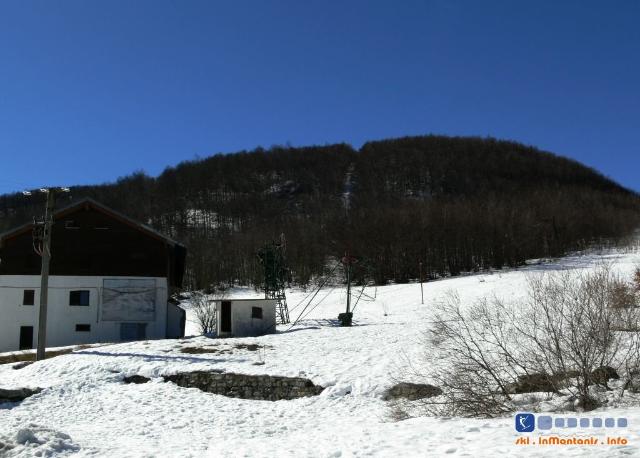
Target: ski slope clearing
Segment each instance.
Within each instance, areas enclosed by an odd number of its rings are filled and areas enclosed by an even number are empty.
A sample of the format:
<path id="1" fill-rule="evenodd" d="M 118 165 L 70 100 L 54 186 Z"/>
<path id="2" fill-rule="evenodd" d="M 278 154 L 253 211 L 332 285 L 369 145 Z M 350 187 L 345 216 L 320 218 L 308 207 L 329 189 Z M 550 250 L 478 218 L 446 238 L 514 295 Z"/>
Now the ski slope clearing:
<path id="1" fill-rule="evenodd" d="M 517 438 L 513 416 L 489 420 L 450 418 L 417 418 L 396 422 L 391 420 L 388 403 L 382 399 L 384 391 L 399 381 L 422 381 L 411 378 L 410 365 L 419 365 L 428 350 L 422 337 L 432 318 L 432 305 L 455 290 L 464 302 L 494 295 L 509 300 L 526 294 L 526 276 L 562 269 L 590 269 L 602 261 L 615 263 L 615 269 L 628 276 L 640 262 L 638 252 L 567 257 L 556 262 L 539 263 L 517 270 L 439 280 L 424 285 L 425 305 L 421 304 L 420 284 L 393 285 L 377 288 L 376 302 L 360 302 L 355 312 L 353 328 L 338 327 L 336 317 L 344 309 L 345 293 L 343 288 L 327 288 L 319 293 L 314 302 L 322 301 L 311 314 L 293 326 L 278 326 L 278 333 L 258 338 L 216 340 L 198 336 L 177 340 L 144 341 L 87 348 L 14 370 L 11 364 L 0 365 L 0 388 L 38 387 L 44 390 L 20 403 L 0 404 L 0 456 L 109 456 L 116 457 L 283 456 L 335 457 L 368 456 L 540 456 L 560 454 L 567 456 L 640 456 L 640 439 L 636 431 L 640 421 L 640 408 L 622 406 L 590 412 L 589 416 L 627 417 L 630 428 L 615 432 L 629 439 L 629 446 L 604 446 L 526 447 L 514 445 Z M 161 376 L 203 369 L 245 374 L 263 374 L 306 378 L 326 388 L 319 396 L 272 402 L 230 398 L 164 382 Z M 295 319 L 303 308 L 308 291 L 288 291 L 289 308 L 301 303 L 291 314 Z M 137 374 L 151 379 L 147 384 L 124 384 L 123 378 Z M 261 297 L 258 293 L 244 288 L 234 291 L 232 297 Z M 211 353 L 186 353 L 181 350 L 196 347 L 210 348 Z M 194 323 L 188 323 L 188 333 L 196 334 Z M 603 429 L 590 435 L 604 438 Z"/>

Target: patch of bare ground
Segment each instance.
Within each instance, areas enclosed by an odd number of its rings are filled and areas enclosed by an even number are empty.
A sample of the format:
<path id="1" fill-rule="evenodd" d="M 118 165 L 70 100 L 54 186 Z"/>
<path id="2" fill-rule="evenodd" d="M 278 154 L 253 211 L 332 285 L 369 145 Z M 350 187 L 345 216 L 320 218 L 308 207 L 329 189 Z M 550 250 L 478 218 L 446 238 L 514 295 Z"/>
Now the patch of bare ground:
<path id="1" fill-rule="evenodd" d="M 36 358 L 36 353 L 33 351 L 26 351 L 19 353 L 13 353 L 5 355 L 0 355 L 0 364 L 8 364 L 26 362 L 34 362 Z M 45 352 L 45 359 L 47 359 L 71 353 L 78 350 L 97 347 L 95 345 L 80 345 L 75 347 L 58 350 L 50 350 Z M 16 369 L 24 367 L 29 364 L 25 364 L 18 367 L 13 367 Z"/>
<path id="2" fill-rule="evenodd" d="M 233 354 L 234 349 L 243 350 L 254 352 L 264 347 L 257 344 L 249 344 L 240 343 L 233 345 L 233 347 L 224 347 L 212 345 L 204 347 L 184 347 L 180 349 L 180 352 L 188 354 Z"/>

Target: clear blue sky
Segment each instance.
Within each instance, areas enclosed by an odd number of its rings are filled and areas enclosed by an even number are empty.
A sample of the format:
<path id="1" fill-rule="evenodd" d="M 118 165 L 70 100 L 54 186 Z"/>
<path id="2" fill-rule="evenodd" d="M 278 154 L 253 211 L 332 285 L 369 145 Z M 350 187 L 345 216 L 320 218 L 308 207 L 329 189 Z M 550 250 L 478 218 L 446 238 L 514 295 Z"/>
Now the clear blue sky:
<path id="1" fill-rule="evenodd" d="M 426 133 L 491 136 L 516 140 L 574 158 L 595 168 L 626 186 L 640 191 L 640 1 L 479 1 L 475 0 L 399 1 L 174 1 L 0 0 L 0 193 L 45 185 L 66 185 L 105 182 L 141 169 L 154 176 L 183 160 L 277 144 L 305 145 L 346 142 L 358 147 L 366 140 Z"/>

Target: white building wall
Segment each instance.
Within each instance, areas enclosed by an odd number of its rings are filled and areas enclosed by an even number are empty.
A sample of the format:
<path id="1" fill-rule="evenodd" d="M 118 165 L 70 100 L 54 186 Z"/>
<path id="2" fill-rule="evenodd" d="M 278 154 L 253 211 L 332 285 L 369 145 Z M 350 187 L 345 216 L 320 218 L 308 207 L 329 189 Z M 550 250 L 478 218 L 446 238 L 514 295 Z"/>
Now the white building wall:
<path id="1" fill-rule="evenodd" d="M 167 332 L 167 338 L 180 338 L 184 337 L 186 322 L 186 313 L 184 309 L 177 305 L 169 303 L 167 304 L 168 309 L 167 318 L 168 316 Z"/>
<path id="2" fill-rule="evenodd" d="M 222 301 L 216 301 L 217 331 L 217 335 L 221 337 L 230 337 L 228 336 L 240 337 L 257 336 L 276 332 L 276 301 L 271 299 L 241 299 L 235 300 L 231 299 L 231 332 L 222 332 L 221 328 L 222 320 Z M 252 318 L 252 307 L 258 307 L 262 308 L 263 319 Z"/>
<path id="3" fill-rule="evenodd" d="M 101 316 L 103 285 L 104 279 L 128 279 L 144 277 L 69 276 L 50 276 L 49 281 L 49 294 L 47 320 L 47 347 L 63 346 L 86 343 L 109 342 L 117 342 L 121 340 L 119 321 L 102 321 Z M 33 346 L 37 346 L 37 333 L 40 292 L 40 276 L 0 275 L 0 352 L 19 350 L 20 326 L 33 326 Z M 146 322 L 146 339 L 165 338 L 167 329 L 167 278 L 154 278 L 156 286 L 155 318 Z M 69 293 L 73 290 L 90 290 L 90 306 L 69 306 Z M 24 289 L 35 289 L 34 305 L 22 305 Z M 90 324 L 90 332 L 76 332 L 76 324 Z"/>

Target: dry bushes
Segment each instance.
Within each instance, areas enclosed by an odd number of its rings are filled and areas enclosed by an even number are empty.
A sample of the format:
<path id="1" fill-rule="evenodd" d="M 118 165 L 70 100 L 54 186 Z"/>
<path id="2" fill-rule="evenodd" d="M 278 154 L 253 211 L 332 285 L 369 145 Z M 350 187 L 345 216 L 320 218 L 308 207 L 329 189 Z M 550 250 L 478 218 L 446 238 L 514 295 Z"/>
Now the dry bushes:
<path id="1" fill-rule="evenodd" d="M 609 267 L 603 266 L 594 271 L 583 273 L 564 272 L 529 278 L 527 300 L 509 304 L 497 298 L 484 299 L 465 308 L 455 293 L 437 307 L 436 319 L 427 336 L 435 372 L 431 378 L 443 391 L 443 396 L 424 401 L 430 413 L 464 416 L 498 416 L 515 410 L 514 394 L 530 391 L 542 391 L 567 394 L 575 398 L 575 408 L 589 410 L 598 406 L 598 399 L 593 394 L 592 386 L 601 382 L 603 368 L 611 368 L 629 377 L 640 368 L 638 293 L 613 273 Z M 620 327 L 621 312 L 624 312 L 625 328 Z"/>
<path id="2" fill-rule="evenodd" d="M 212 294 L 208 295 L 200 291 L 192 291 L 190 294 L 190 305 L 195 317 L 195 321 L 199 328 L 200 332 L 204 335 L 210 335 L 216 332 L 217 320 L 216 305 L 216 301 L 224 299 L 227 294 L 223 291 L 219 291 Z"/>

